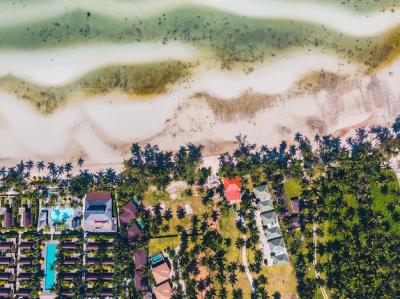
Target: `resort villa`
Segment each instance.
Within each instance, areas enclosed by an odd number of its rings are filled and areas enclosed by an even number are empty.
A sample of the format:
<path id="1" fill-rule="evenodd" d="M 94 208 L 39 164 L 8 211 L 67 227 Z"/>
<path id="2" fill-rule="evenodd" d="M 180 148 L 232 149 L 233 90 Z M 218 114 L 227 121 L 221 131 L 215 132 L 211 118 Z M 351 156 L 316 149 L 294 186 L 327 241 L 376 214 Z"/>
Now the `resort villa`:
<path id="1" fill-rule="evenodd" d="M 152 289 L 154 294 L 157 299 L 167 299 L 171 298 L 172 292 L 170 281 L 171 269 L 169 263 L 161 252 L 149 258 L 149 263 L 151 267 L 152 274 L 155 282 L 155 284 Z"/>
<path id="2" fill-rule="evenodd" d="M 240 178 L 241 177 L 237 176 L 236 177 L 232 179 L 228 178 L 225 177 L 223 180 L 225 196 L 227 200 L 230 204 L 236 204 L 240 203 L 241 199 L 241 187 Z"/>
<path id="3" fill-rule="evenodd" d="M 283 238 L 282 232 L 280 228 L 278 217 L 275 211 L 273 202 L 270 194 L 268 191 L 267 185 L 263 185 L 254 188 L 253 191 L 255 195 L 259 202 L 260 224 L 260 238 L 264 241 L 262 246 L 268 246 L 268 250 L 264 250 L 264 255 L 268 252 L 267 260 L 270 260 L 269 265 L 276 265 L 283 264 L 287 263 L 289 258 L 288 255 Z"/>
<path id="4" fill-rule="evenodd" d="M 92 192 L 87 194 L 84 200 L 84 218 L 83 227 L 85 231 L 94 232 L 115 232 L 117 228 L 116 221 L 112 216 L 112 198 L 110 192 Z"/>

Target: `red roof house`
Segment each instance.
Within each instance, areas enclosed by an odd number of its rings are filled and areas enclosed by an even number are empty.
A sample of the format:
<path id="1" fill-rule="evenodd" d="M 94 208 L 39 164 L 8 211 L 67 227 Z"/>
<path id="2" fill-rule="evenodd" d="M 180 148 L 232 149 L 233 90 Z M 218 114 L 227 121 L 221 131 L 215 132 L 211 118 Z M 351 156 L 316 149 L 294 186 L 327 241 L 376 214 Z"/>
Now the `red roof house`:
<path id="1" fill-rule="evenodd" d="M 226 178 L 223 179 L 224 185 L 225 197 L 229 203 L 239 203 L 241 199 L 241 187 L 240 178 L 241 177 L 237 176 L 236 177 L 232 179 Z"/>

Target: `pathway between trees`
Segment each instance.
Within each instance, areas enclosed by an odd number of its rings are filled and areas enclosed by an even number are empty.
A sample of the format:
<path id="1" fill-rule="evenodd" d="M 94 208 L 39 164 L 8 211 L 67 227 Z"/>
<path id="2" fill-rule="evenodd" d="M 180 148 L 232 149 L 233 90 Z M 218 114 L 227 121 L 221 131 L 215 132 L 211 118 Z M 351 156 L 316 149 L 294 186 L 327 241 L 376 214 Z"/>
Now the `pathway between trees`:
<path id="1" fill-rule="evenodd" d="M 319 279 L 320 277 L 319 271 L 318 273 L 316 269 L 317 261 L 317 236 L 316 232 L 317 230 L 317 226 L 314 222 L 313 227 L 313 234 L 314 252 L 314 260 L 313 260 L 315 276 Z M 326 291 L 324 286 L 320 286 L 320 288 L 322 295 L 324 299 L 328 299 L 329 298 Z"/>
<path id="2" fill-rule="evenodd" d="M 247 251 L 246 246 L 243 246 L 242 249 L 242 263 L 245 269 L 246 275 L 250 284 L 252 291 L 253 294 L 255 290 L 254 287 L 253 282 L 253 278 L 248 266 L 247 255 Z M 246 240 L 246 238 L 244 235 L 244 240 Z"/>

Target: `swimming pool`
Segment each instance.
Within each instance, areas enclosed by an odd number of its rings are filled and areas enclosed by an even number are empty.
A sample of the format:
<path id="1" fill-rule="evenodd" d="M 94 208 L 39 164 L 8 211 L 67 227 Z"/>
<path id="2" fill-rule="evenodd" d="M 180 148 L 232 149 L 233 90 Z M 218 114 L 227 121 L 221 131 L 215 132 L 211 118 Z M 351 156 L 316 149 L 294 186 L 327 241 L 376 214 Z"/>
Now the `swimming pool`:
<path id="1" fill-rule="evenodd" d="M 69 207 L 64 209 L 61 209 L 56 207 L 54 208 L 53 208 L 50 214 L 50 219 L 55 223 L 59 223 L 65 221 L 74 215 L 74 211 L 73 209 Z"/>
<path id="2" fill-rule="evenodd" d="M 46 244 L 45 255 L 45 290 L 47 291 L 51 290 L 55 283 L 56 273 L 56 272 L 53 267 L 56 260 L 56 258 L 57 244 L 53 243 L 48 243 Z"/>

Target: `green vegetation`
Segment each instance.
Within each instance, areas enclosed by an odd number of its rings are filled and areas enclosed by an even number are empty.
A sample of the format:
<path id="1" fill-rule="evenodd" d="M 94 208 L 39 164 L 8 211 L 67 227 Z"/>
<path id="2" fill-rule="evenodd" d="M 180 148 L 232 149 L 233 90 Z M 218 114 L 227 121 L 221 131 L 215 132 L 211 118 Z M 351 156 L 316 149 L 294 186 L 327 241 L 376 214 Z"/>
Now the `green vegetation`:
<path id="1" fill-rule="evenodd" d="M 0 88 L 14 94 L 19 98 L 23 99 L 34 105 L 38 110 L 44 113 L 50 113 L 54 111 L 73 97 L 81 95 L 88 96 L 102 95 L 110 93 L 114 91 L 119 91 L 131 95 L 143 95 L 160 94 L 166 92 L 169 85 L 176 83 L 178 80 L 182 80 L 189 75 L 190 65 L 174 61 L 160 63 L 137 65 L 130 65 L 110 66 L 90 72 L 75 81 L 65 85 L 52 87 L 42 86 L 11 76 L 7 76 L 0 78 Z"/>
<path id="2" fill-rule="evenodd" d="M 308 49 L 319 48 L 327 52 L 335 53 L 343 58 L 363 64 L 371 68 L 377 67 L 394 53 L 398 56 L 400 46 L 398 42 L 399 30 L 395 29 L 387 35 L 354 39 L 352 36 L 347 36 L 314 24 L 287 20 L 272 20 L 239 16 L 211 9 L 196 7 L 187 7 L 157 15 L 146 17 L 134 16 L 127 18 L 112 18 L 94 13 L 88 16 L 86 11 L 79 10 L 68 12 L 61 16 L 28 24 L 12 26 L 3 26 L 0 30 L 0 44 L 3 49 L 12 49 L 17 48 L 32 49 L 67 46 L 74 46 L 81 43 L 106 42 L 113 42 L 118 43 L 150 41 L 165 43 L 176 41 L 192 44 L 205 50 L 211 50 L 215 57 L 225 67 L 245 64 L 249 66 L 255 63 L 297 48 Z"/>
<path id="3" fill-rule="evenodd" d="M 141 221 L 142 237 L 128 240 L 127 229 L 123 224 L 117 234 L 87 233 L 86 240 L 113 242 L 114 251 L 103 248 L 90 253 L 100 260 L 87 267 L 90 271 L 101 272 L 114 271 L 113 281 L 94 281 L 85 286 L 78 280 L 74 292 L 78 298 L 89 287 L 96 296 L 105 288 L 115 287 L 114 294 L 121 298 L 140 298 L 132 279 L 133 255 L 140 248 L 152 254 L 162 250 L 170 261 L 174 270 L 175 296 L 181 298 L 186 289 L 186 295 L 192 297 L 201 292 L 208 298 L 248 298 L 252 292 L 245 273 L 246 268 L 241 253 L 243 249 L 248 260 L 248 270 L 254 281 L 254 293 L 262 298 L 293 294 L 295 286 L 299 298 L 320 298 L 325 291 L 331 298 L 395 298 L 399 289 L 399 195 L 400 185 L 388 161 L 400 154 L 400 116 L 390 128 L 375 126 L 368 129 L 358 129 L 353 137 L 347 139 L 345 144 L 339 137 L 315 135 L 315 148 L 309 139 L 297 132 L 294 144 L 289 146 L 284 140 L 278 147 L 257 146 L 248 142 L 244 136 L 237 136 L 237 147 L 234 152 L 221 154 L 218 176 L 241 177 L 241 203 L 237 206 L 228 205 L 222 185 L 208 187 L 206 182 L 212 171 L 202 166 L 202 147 L 191 144 L 181 146 L 176 153 L 161 150 L 155 145 L 132 145 L 130 158 L 125 161 L 123 171 L 117 174 L 112 168 L 94 173 L 82 169 L 83 160 L 78 161 L 79 173 L 72 176 L 72 163 L 58 166 L 52 162 L 48 163 L 46 175 L 33 179 L 30 175 L 34 162 L 20 162 L 16 167 L 1 168 L 0 189 L 4 193 L 14 190 L 21 191 L 15 204 L 30 203 L 40 196 L 48 197 L 48 187 L 57 186 L 61 195 L 70 194 L 80 197 L 88 191 L 97 190 L 113 191 L 118 209 L 134 197 L 138 210 L 135 221 Z M 259 233 L 255 218 L 258 202 L 252 191 L 253 186 L 265 182 L 269 184 L 287 248 L 290 254 L 290 264 L 276 268 L 267 268 L 260 247 Z M 75 270 L 81 271 L 82 263 L 68 267 L 61 262 L 67 257 L 78 254 L 82 258 L 82 233 L 78 230 L 73 234 L 64 231 L 58 238 L 61 244 L 67 240 L 76 241 L 80 248 L 76 251 L 64 250 L 58 255 L 57 268 L 60 274 Z M 45 236 L 30 229 L 22 238 L 35 240 L 34 264 L 25 266 L 37 276 L 32 283 L 36 292 L 42 274 L 38 266 L 40 258 L 40 246 Z M 292 225 L 286 214 L 288 208 L 283 201 L 284 196 L 300 196 L 299 229 Z M 146 266 L 143 275 L 149 282 L 154 282 L 150 271 Z M 58 293 L 67 285 L 60 279 L 55 289 Z M 111 256 L 115 264 L 110 266 L 102 261 Z M 171 191 L 171 183 L 179 183 L 181 187 Z M 37 162 L 38 170 L 43 171 L 45 167 L 43 162 Z M 6 232 L 15 235 L 14 228 Z"/>

